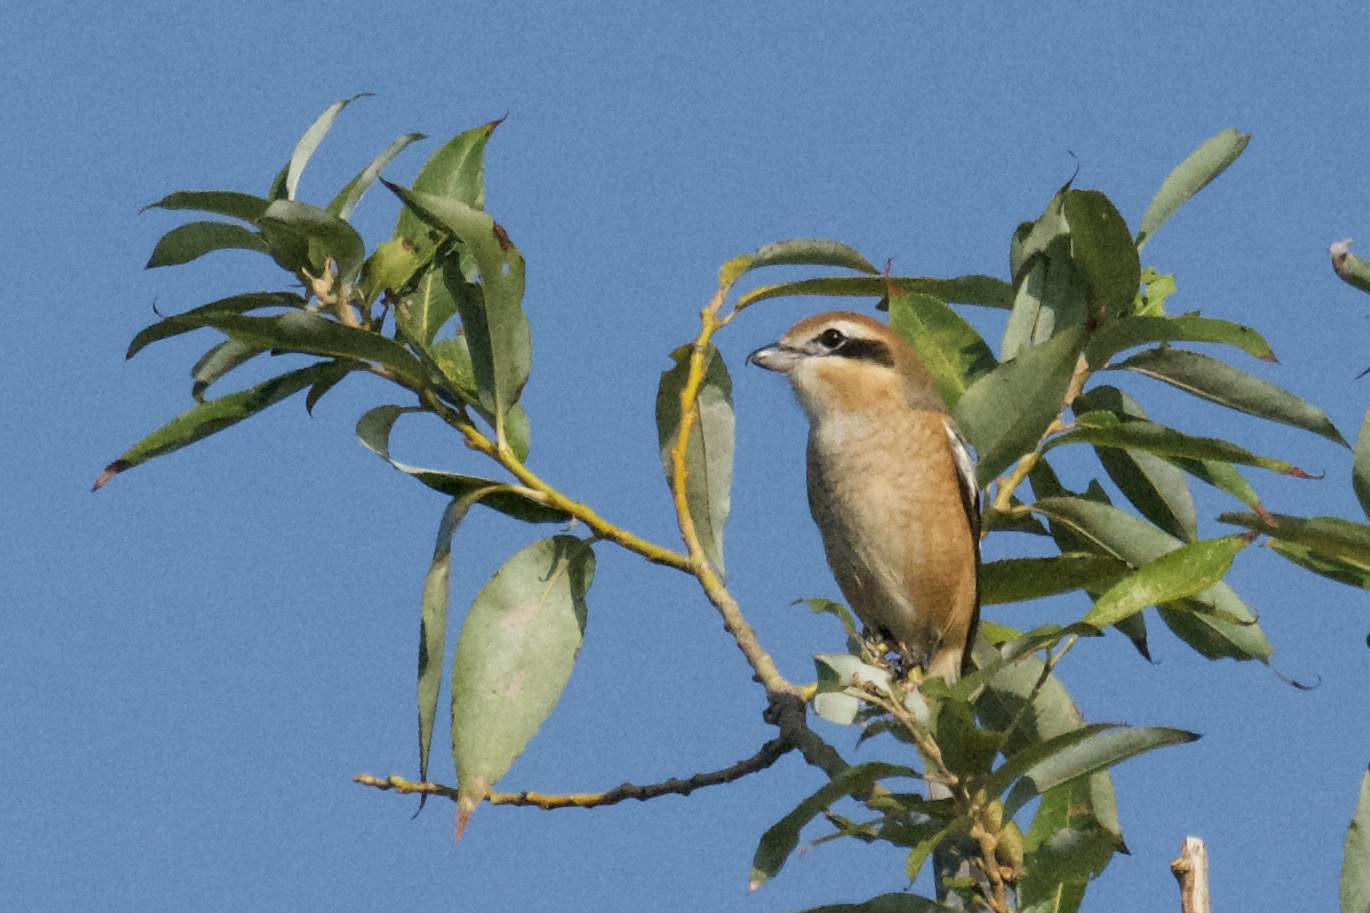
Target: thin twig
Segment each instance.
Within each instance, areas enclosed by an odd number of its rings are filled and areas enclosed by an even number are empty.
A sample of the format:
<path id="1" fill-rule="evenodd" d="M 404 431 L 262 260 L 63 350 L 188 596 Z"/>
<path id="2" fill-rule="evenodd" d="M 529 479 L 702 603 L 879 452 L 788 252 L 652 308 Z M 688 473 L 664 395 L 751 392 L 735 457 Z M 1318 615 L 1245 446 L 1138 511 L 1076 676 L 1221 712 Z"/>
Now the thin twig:
<path id="1" fill-rule="evenodd" d="M 687 795 L 699 788 L 732 782 L 769 767 L 794 747 L 781 736 L 766 743 L 755 755 L 721 770 L 699 773 L 684 779 L 674 778 L 658 783 L 639 785 L 627 783 L 603 792 L 595 793 L 552 794 L 529 791 L 514 793 L 494 792 L 486 800 L 495 805 L 532 806 L 547 810 L 562 808 L 588 808 L 612 805 L 631 799 L 642 801 L 666 795 Z M 456 802 L 458 795 L 456 788 L 436 783 L 408 781 L 396 774 L 384 779 L 368 773 L 359 773 L 352 779 L 356 782 L 383 790 L 443 796 Z"/>

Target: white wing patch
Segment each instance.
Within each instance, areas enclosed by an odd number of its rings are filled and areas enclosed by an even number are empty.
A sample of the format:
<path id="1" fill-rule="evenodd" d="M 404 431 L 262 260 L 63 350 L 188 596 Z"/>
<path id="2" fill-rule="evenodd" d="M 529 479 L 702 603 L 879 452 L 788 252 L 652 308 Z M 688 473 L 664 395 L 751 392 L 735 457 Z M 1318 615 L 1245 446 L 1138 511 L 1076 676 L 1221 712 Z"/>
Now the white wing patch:
<path id="1" fill-rule="evenodd" d="M 956 466 L 960 491 L 972 534 L 978 548 L 981 518 L 979 490 L 976 474 L 976 461 L 970 450 L 969 445 L 952 419 L 946 418 L 945 429 L 949 439 Z"/>

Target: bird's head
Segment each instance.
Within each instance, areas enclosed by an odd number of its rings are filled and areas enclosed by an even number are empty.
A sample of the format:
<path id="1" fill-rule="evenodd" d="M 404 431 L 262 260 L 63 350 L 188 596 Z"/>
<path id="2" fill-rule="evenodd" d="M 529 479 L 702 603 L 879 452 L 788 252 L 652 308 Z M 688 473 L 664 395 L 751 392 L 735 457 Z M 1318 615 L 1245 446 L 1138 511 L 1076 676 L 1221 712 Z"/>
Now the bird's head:
<path id="1" fill-rule="evenodd" d="M 946 412 L 931 375 L 915 351 L 886 325 L 866 315 L 847 311 L 834 311 L 813 316 L 797 323 L 774 343 L 752 352 L 747 362 L 787 375 L 801 405 L 812 421 L 892 406 Z"/>

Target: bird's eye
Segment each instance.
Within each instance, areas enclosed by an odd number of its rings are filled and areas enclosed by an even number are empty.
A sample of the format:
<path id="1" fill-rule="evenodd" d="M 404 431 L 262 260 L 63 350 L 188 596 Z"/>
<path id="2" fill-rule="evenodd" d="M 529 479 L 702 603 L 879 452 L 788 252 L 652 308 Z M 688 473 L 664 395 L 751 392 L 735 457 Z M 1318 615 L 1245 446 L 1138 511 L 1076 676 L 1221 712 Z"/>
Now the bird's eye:
<path id="1" fill-rule="evenodd" d="M 829 328 L 817 337 L 817 340 L 821 345 L 830 350 L 836 350 L 846 339 L 845 335 L 840 331 L 835 328 Z"/>

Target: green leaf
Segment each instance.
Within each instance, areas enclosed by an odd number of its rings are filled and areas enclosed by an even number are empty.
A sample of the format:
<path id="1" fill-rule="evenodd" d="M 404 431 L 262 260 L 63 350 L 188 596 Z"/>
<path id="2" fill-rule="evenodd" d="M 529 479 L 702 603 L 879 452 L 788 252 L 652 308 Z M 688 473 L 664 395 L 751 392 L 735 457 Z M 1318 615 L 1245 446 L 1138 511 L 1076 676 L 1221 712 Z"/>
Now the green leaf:
<path id="1" fill-rule="evenodd" d="M 1222 580 L 1231 566 L 1236 554 L 1249 544 L 1249 539 L 1237 534 L 1215 539 L 1206 539 L 1186 544 L 1162 555 L 1139 568 L 1135 574 L 1118 582 L 1100 597 L 1083 618 L 1084 622 L 1101 628 L 1115 624 L 1149 606 L 1173 602 L 1198 594 Z"/>
<path id="2" fill-rule="evenodd" d="M 1099 733 L 1117 728 L 1122 724 L 1102 722 L 1066 731 L 1041 741 L 1035 742 L 1007 756 L 1004 761 L 985 782 L 984 788 L 990 795 L 999 795 L 1022 776 L 1039 765 Z"/>
<path id="3" fill-rule="evenodd" d="M 1195 437 L 1161 424 L 1139 419 L 1122 421 L 1112 412 L 1097 411 L 1078 416 L 1073 430 L 1052 438 L 1043 449 L 1048 451 L 1067 444 L 1084 442 L 1100 447 L 1140 450 L 1160 455 L 1254 466 L 1301 478 L 1313 477 L 1287 461 L 1256 455 L 1245 449 L 1222 439 Z"/>
<path id="4" fill-rule="evenodd" d="M 159 240 L 145 268 L 153 268 L 186 263 L 213 251 L 225 249 L 243 249 L 267 253 L 267 245 L 260 235 L 246 227 L 230 223 L 214 221 L 196 221 L 172 229 Z"/>
<path id="5" fill-rule="evenodd" d="M 365 256 L 364 241 L 351 225 L 322 209 L 293 200 L 275 200 L 256 222 L 272 256 L 282 268 L 295 273 L 307 272 L 316 277 L 324 275 L 327 260 L 332 259 L 336 264 L 339 276 L 347 280 L 359 269 Z"/>
<path id="6" fill-rule="evenodd" d="M 305 308 L 306 300 L 297 294 L 289 292 L 256 292 L 232 296 L 204 305 L 187 312 L 162 319 L 139 332 L 131 342 L 125 357 L 131 358 L 150 343 L 211 325 L 205 321 L 224 315 L 239 315 L 251 310 L 272 307 Z"/>
<path id="7" fill-rule="evenodd" d="M 740 296 L 737 303 L 738 310 L 766 299 L 790 296 L 840 296 L 885 298 L 891 285 L 911 294 L 928 294 L 945 302 L 986 306 L 1009 309 L 1013 301 L 1013 287 L 1001 279 L 980 275 L 969 275 L 948 279 L 921 277 L 891 277 L 887 280 L 884 276 L 825 277 L 761 286 Z"/>
<path id="8" fill-rule="evenodd" d="M 198 402 L 204 400 L 204 394 L 211 385 L 235 368 L 267 350 L 258 347 L 250 346 L 230 338 L 216 345 L 205 353 L 194 365 L 191 372 L 193 380 L 192 397 Z"/>
<path id="9" fill-rule="evenodd" d="M 1127 349 L 1156 342 L 1185 341 L 1207 342 L 1233 345 L 1254 356 L 1266 361 L 1276 361 L 1273 352 L 1263 337 L 1252 328 L 1229 321 L 1187 314 L 1174 316 L 1137 316 L 1109 322 L 1095 332 L 1086 348 L 1086 355 L 1092 368 L 1099 369 L 1114 355 Z"/>
<path id="10" fill-rule="evenodd" d="M 697 414 L 686 449 L 686 498 L 699 540 L 710 562 L 722 576 L 725 568 L 723 542 L 724 529 L 730 510 L 735 421 L 731 395 L 731 382 L 726 365 L 716 349 L 710 346 L 705 355 L 705 372 L 697 399 Z M 688 377 L 692 346 L 684 345 L 672 352 L 673 366 L 661 374 L 656 403 L 659 448 L 668 485 L 674 485 L 672 454 L 677 442 L 681 416 L 680 396 Z"/>
<path id="11" fill-rule="evenodd" d="M 480 211 L 484 205 L 483 180 L 483 161 L 484 151 L 489 139 L 503 119 L 499 119 L 465 131 L 454 137 L 433 153 L 417 175 L 411 188 L 413 192 L 455 201 Z M 416 242 L 425 240 L 428 233 L 427 225 L 419 215 L 406 208 L 399 215 L 394 236 Z"/>
<path id="12" fill-rule="evenodd" d="M 385 167 L 391 161 L 412 142 L 426 138 L 423 133 L 406 133 L 397 138 L 379 154 L 339 192 L 326 208 L 328 212 L 346 221 L 368 189 L 372 186 Z"/>
<path id="13" fill-rule="evenodd" d="M 403 413 L 424 411 L 419 408 L 388 405 L 374 408 L 362 416 L 357 423 L 356 432 L 361 443 L 397 469 L 414 477 L 427 486 L 457 499 L 466 498 L 474 492 L 496 487 L 481 498 L 480 503 L 497 511 L 525 522 L 566 522 L 571 518 L 564 511 L 547 506 L 540 494 L 521 486 L 499 483 L 489 479 L 410 466 L 391 459 L 389 447 L 389 438 L 394 424 Z"/>
<path id="14" fill-rule="evenodd" d="M 1350 252 L 1351 238 L 1328 246 L 1334 270 L 1339 277 L 1348 284 L 1364 292 L 1370 293 L 1370 261 Z"/>
<path id="15" fill-rule="evenodd" d="M 509 241 L 502 228 L 483 212 L 457 200 L 415 192 L 384 182 L 411 208 L 455 236 L 476 266 L 479 276 L 479 290 L 470 288 L 474 283 L 452 258 L 444 263 L 444 276 L 452 297 L 456 301 L 470 349 L 482 405 L 495 416 L 497 436 L 504 437 L 503 421 L 505 413 L 517 400 L 529 375 L 531 360 L 531 333 L 521 305 L 524 288 L 524 260 L 516 247 Z"/>
<path id="16" fill-rule="evenodd" d="M 1089 883 L 1103 871 L 1115 853 L 1125 850 L 1120 836 L 1102 826 L 1090 813 L 1088 780 L 1076 780 L 1055 788 L 1044 795 L 1024 840 L 1024 874 L 1018 886 L 1019 910 L 1023 913 L 1077 913 Z"/>
<path id="17" fill-rule="evenodd" d="M 1064 218 L 1063 191 L 1053 196 L 1042 215 L 1020 239 L 1016 235 L 1011 258 L 1018 265 L 1014 272 L 1015 292 L 1013 308 L 1001 342 L 1001 358 L 1007 360 L 1017 356 L 1030 346 L 1041 344 L 1066 329 L 1085 323 L 1087 315 L 1088 282 L 1073 258 L 1068 224 Z"/>
<path id="18" fill-rule="evenodd" d="M 1018 784 L 1028 784 L 1029 788 L 1020 792 L 1017 788 L 1005 804 L 1005 818 L 1011 817 L 1027 800 L 1050 789 L 1089 774 L 1107 769 L 1131 757 L 1165 746 L 1190 742 L 1199 738 L 1199 734 L 1175 728 L 1153 726 L 1149 727 L 1123 727 L 1101 732 L 1051 755 L 1026 771 Z"/>
<path id="19" fill-rule="evenodd" d="M 403 238 L 392 238 L 376 246 L 363 265 L 359 285 L 364 301 L 373 301 L 378 296 L 388 291 L 393 299 L 410 290 L 417 274 L 426 269 L 433 269 L 431 258 L 417 253 L 412 242 Z M 441 281 L 440 271 L 435 271 L 436 281 Z"/>
<path id="20" fill-rule="evenodd" d="M 843 797 L 865 794 L 880 779 L 899 777 L 920 778 L 919 772 L 907 767 L 880 762 L 867 762 L 845 768 L 768 830 L 761 839 L 753 861 L 749 890 L 754 890 L 776 875 L 797 846 L 802 828 L 829 806 Z"/>
<path id="21" fill-rule="evenodd" d="M 981 564 L 979 581 L 981 605 L 1012 603 L 1059 594 L 1079 589 L 1105 590 L 1133 571 L 1126 563 L 1114 557 L 1088 553 L 1068 553 L 1047 557 L 1002 559 Z"/>
<path id="22" fill-rule="evenodd" d="M 1340 583 L 1358 588 L 1370 590 L 1370 570 L 1342 561 L 1324 556 L 1304 546 L 1277 539 L 1271 539 L 1268 544 L 1271 549 L 1289 561 L 1305 569 Z"/>
<path id="23" fill-rule="evenodd" d="M 1008 732 L 1003 754 L 1010 758 L 1037 745 L 1087 727 L 1083 717 L 1056 675 L 1048 674 L 1041 659 L 1029 656 L 998 669 L 976 703 L 977 712 L 987 728 Z M 1046 792 L 1024 844 L 1031 854 L 1059 847 L 1075 865 L 1100 870 L 1123 844 L 1112 782 L 1108 771 L 1101 769 L 1076 781 Z M 1048 866 L 1044 858 L 1027 867 L 1020 900 L 1021 909 L 1048 896 L 1057 897 L 1060 885 L 1046 877 Z M 1032 880 L 1040 869 L 1043 875 Z M 1084 891 L 1081 883 L 1075 893 Z"/>
<path id="24" fill-rule="evenodd" d="M 1364 513 L 1370 519 L 1370 410 L 1367 410 L 1359 430 L 1353 454 L 1352 475 L 1353 488 Z"/>
<path id="25" fill-rule="evenodd" d="M 1107 317 L 1118 318 L 1130 313 L 1139 290 L 1141 271 L 1138 253 L 1124 219 L 1104 194 L 1091 190 L 1068 190 L 1064 195 L 1064 213 L 1070 228 L 1073 260 L 1083 273 L 1089 289 L 1093 314 L 1102 311 Z"/>
<path id="26" fill-rule="evenodd" d="M 1137 235 L 1137 248 L 1139 253 L 1158 228 L 1185 202 L 1230 166 L 1247 146 L 1251 135 L 1238 133 L 1234 128 L 1227 128 L 1205 141 L 1168 175 L 1143 216 Z"/>
<path id="27" fill-rule="evenodd" d="M 430 345 L 423 357 L 429 357 L 441 376 L 435 382 L 456 394 L 458 399 L 465 402 L 493 428 L 494 416 L 481 405 L 475 382 L 470 350 L 464 334 L 439 340 Z M 522 404 L 515 404 L 505 415 L 505 432 L 511 449 L 520 462 L 526 461 L 530 447 L 530 430 L 528 418 Z"/>
<path id="28" fill-rule="evenodd" d="M 1161 274 L 1152 267 L 1148 266 L 1142 270 L 1141 281 L 1144 287 L 1139 293 L 1134 309 L 1134 315 L 1140 317 L 1165 316 L 1165 302 L 1176 290 L 1174 274 Z"/>
<path id="29" fill-rule="evenodd" d="M 1280 387 L 1235 368 L 1213 357 L 1194 352 L 1166 347 L 1140 352 L 1120 364 L 1108 366 L 1107 370 L 1126 369 L 1163 381 L 1198 396 L 1235 410 L 1307 430 L 1348 447 L 1340 433 L 1322 411 Z"/>
<path id="30" fill-rule="evenodd" d="M 1018 358 L 1005 362 L 973 384 L 959 400 L 955 413 L 957 423 L 978 454 L 978 480 L 982 488 L 1020 457 L 1034 449 L 1045 431 L 1060 414 L 1063 398 L 1076 366 L 1077 357 L 1085 337 L 1084 327 L 1073 327 L 1042 344 L 1028 349 Z"/>
<path id="31" fill-rule="evenodd" d="M 1189 541 L 1197 537 L 1197 517 L 1188 484 L 1182 471 L 1162 458 L 1143 450 L 1095 446 L 1095 452 L 1104 468 L 1119 489 L 1144 517 L 1178 538 Z M 1072 407 L 1077 416 L 1102 410 L 1121 419 L 1147 419 L 1146 413 L 1137 402 L 1121 390 L 1105 385 L 1095 388 L 1075 401 Z"/>
<path id="32" fill-rule="evenodd" d="M 513 555 L 479 591 L 465 619 L 454 655 L 452 678 L 452 747 L 458 782 L 457 838 L 462 833 L 476 805 L 486 797 L 551 713 L 569 678 L 584 635 L 587 612 L 585 597 L 593 578 L 595 562 L 591 546 L 574 536 L 559 535 L 532 543 Z"/>
<path id="33" fill-rule="evenodd" d="M 318 401 L 347 376 L 352 372 L 364 368 L 360 363 L 348 360 L 340 359 L 324 363 L 333 368 L 332 372 L 327 372 L 311 386 L 306 395 L 305 406 L 307 411 L 311 416 Z"/>
<path id="34" fill-rule="evenodd" d="M 440 523 L 432 560 L 424 582 L 421 598 L 421 618 L 418 661 L 417 688 L 420 781 L 426 782 L 432 737 L 442 676 L 447 630 L 450 584 L 450 555 L 453 536 L 472 505 L 500 486 L 494 485 L 489 488 L 476 490 L 462 498 L 453 499 L 444 510 Z M 428 794 L 423 794 L 420 803 L 421 809 Z"/>
<path id="35" fill-rule="evenodd" d="M 268 208 L 271 200 L 235 191 L 178 191 L 144 207 L 143 211 L 154 208 L 170 210 L 191 210 L 214 213 L 231 217 L 255 224 Z"/>
<path id="36" fill-rule="evenodd" d="M 1275 513 L 1263 518 L 1259 513 L 1223 513 L 1219 518 L 1220 522 L 1241 526 L 1283 541 L 1303 546 L 1321 556 L 1349 564 L 1362 570 L 1370 571 L 1370 526 L 1338 517 L 1324 516 L 1305 518 Z"/>
<path id="37" fill-rule="evenodd" d="M 373 94 L 361 93 L 350 98 L 338 100 L 329 105 L 300 138 L 287 165 L 285 184 L 286 200 L 295 200 L 299 180 L 304 167 L 331 127 L 338 114 L 349 104 L 359 98 Z"/>
<path id="38" fill-rule="evenodd" d="M 858 903 L 841 903 L 809 908 L 799 913 L 954 913 L 953 909 L 930 899 L 909 893 L 886 893 Z"/>
<path id="39" fill-rule="evenodd" d="M 1164 458 L 1176 467 L 1218 489 L 1227 492 L 1248 506 L 1256 506 L 1261 502 L 1255 491 L 1240 472 L 1230 464 L 1216 461 L 1192 460 L 1176 457 Z"/>
<path id="40" fill-rule="evenodd" d="M 413 291 L 403 296 L 395 309 L 395 319 L 407 338 L 421 346 L 429 346 L 442 326 L 456 314 L 458 307 L 444 277 L 444 272 L 441 266 L 434 265 L 425 270 L 414 285 Z"/>
<path id="41" fill-rule="evenodd" d="M 1273 650 L 1250 609 L 1226 583 L 1217 583 L 1209 589 L 1161 608 L 1161 617 L 1173 631 L 1207 658 L 1268 659 Z M 1058 524 L 1087 547 L 1120 558 L 1136 569 L 1183 544 L 1152 524 L 1110 505 L 1075 497 L 1044 497 L 1032 505 L 1032 509 L 1047 516 L 1052 522 L 1054 533 Z"/>
<path id="42" fill-rule="evenodd" d="M 278 376 L 249 389 L 199 403 L 137 443 L 104 469 L 93 487 L 97 490 L 117 474 L 156 457 L 173 452 L 220 431 L 254 415 L 309 386 L 331 369 L 331 365 L 316 364 Z"/>
<path id="43" fill-rule="evenodd" d="M 375 333 L 355 327 L 346 326 L 308 310 L 294 310 L 281 314 L 259 317 L 244 316 L 227 310 L 199 308 L 167 319 L 143 332 L 163 327 L 163 337 L 201 327 L 212 327 L 249 345 L 285 351 L 373 362 L 388 367 L 401 381 L 416 387 L 424 383 L 424 367 L 399 343 Z M 129 350 L 136 353 L 142 333 Z"/>
<path id="44" fill-rule="evenodd" d="M 913 347 L 934 377 L 938 392 L 949 408 L 954 408 L 967 388 L 998 365 L 987 344 L 974 328 L 941 300 L 929 295 L 918 293 L 892 292 L 889 303 L 891 328 Z"/>
<path id="45" fill-rule="evenodd" d="M 793 238 L 764 245 L 753 254 L 748 268 L 752 270 L 767 266 L 784 265 L 835 266 L 878 276 L 879 271 L 863 256 L 853 248 L 843 243 L 825 239 Z"/>
<path id="46" fill-rule="evenodd" d="M 1359 798 L 1345 839 L 1343 864 L 1339 887 L 1340 913 L 1367 913 L 1370 909 L 1370 770 L 1362 778 Z"/>

